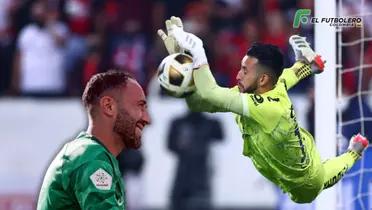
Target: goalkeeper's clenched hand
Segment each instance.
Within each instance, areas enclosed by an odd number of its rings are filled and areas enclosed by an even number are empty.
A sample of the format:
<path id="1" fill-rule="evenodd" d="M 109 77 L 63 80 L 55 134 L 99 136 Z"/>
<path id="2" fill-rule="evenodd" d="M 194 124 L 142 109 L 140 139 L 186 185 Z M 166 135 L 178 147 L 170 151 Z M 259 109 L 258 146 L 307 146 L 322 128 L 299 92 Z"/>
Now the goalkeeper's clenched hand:
<path id="1" fill-rule="evenodd" d="M 186 51 L 190 52 L 193 57 L 193 67 L 196 68 L 200 67 L 201 65 L 208 64 L 203 45 L 202 41 L 198 37 L 193 34 L 185 32 L 183 28 L 182 20 L 178 17 L 172 16 L 170 19 L 165 21 L 167 31 L 167 35 L 163 30 L 159 29 L 157 32 L 162 39 L 169 54 L 178 53 L 183 53 L 186 49 Z"/>
<path id="2" fill-rule="evenodd" d="M 313 73 L 319 73 L 323 72 L 324 68 L 325 61 L 322 60 L 320 55 L 317 55 L 310 46 L 305 37 L 302 37 L 297 35 L 293 35 L 289 38 L 289 42 L 294 50 L 296 61 L 303 61 L 309 64 L 312 64 L 312 69 Z"/>
<path id="3" fill-rule="evenodd" d="M 184 51 L 184 50 L 180 48 L 173 35 L 173 30 L 174 28 L 178 28 L 179 30 L 183 31 L 183 24 L 180 18 L 172 16 L 170 19 L 165 21 L 166 28 L 167 32 L 167 35 L 163 30 L 159 29 L 157 32 L 163 41 L 166 48 L 169 54 L 180 53 Z"/>
<path id="4" fill-rule="evenodd" d="M 203 45 L 203 44 L 202 40 L 193 34 L 184 31 L 178 27 L 174 25 L 171 25 L 173 35 L 179 46 L 186 51 L 190 52 L 193 58 L 193 68 L 196 69 L 203 65 L 207 65 L 208 63 Z"/>

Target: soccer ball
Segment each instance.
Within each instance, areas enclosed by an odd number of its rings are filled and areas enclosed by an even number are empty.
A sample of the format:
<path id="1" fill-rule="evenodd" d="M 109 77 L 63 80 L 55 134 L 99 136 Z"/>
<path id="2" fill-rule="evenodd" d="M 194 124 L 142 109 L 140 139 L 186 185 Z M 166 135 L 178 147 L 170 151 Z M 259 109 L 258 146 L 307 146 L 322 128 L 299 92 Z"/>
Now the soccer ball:
<path id="1" fill-rule="evenodd" d="M 160 86 L 167 94 L 172 96 L 181 98 L 191 94 L 195 89 L 193 78 L 193 72 L 192 57 L 186 54 L 182 53 L 176 53 L 170 55 L 163 59 L 161 63 L 158 68 L 158 79 Z"/>

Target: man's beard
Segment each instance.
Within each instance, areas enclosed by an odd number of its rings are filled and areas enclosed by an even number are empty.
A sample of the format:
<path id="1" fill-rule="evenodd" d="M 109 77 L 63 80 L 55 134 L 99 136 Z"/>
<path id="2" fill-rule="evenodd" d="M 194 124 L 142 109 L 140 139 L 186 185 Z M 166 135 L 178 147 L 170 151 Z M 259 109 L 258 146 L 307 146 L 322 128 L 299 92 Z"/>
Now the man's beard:
<path id="1" fill-rule="evenodd" d="M 242 92 L 247 93 L 251 93 L 251 94 L 255 93 L 256 89 L 257 91 L 257 85 L 258 87 L 257 82 L 256 80 L 255 83 L 248 87 Z"/>
<path id="2" fill-rule="evenodd" d="M 122 109 L 120 109 L 118 114 L 116 120 L 114 124 L 113 131 L 119 135 L 126 148 L 130 148 L 137 149 L 141 146 L 141 142 L 140 137 L 136 137 L 136 120 L 131 117 L 128 112 Z"/>

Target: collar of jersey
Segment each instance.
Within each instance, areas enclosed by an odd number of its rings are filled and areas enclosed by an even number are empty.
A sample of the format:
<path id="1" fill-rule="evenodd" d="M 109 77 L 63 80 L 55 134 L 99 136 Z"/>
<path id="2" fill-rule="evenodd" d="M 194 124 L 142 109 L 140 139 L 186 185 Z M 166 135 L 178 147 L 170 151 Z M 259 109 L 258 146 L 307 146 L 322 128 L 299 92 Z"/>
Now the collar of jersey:
<path id="1" fill-rule="evenodd" d="M 77 137 L 77 139 L 83 138 L 87 138 L 91 139 L 96 142 L 100 144 L 103 148 L 104 147 L 105 150 L 111 154 L 104 144 L 96 137 L 92 135 L 87 133 L 84 131 L 82 131 L 82 133 L 81 131 Z"/>

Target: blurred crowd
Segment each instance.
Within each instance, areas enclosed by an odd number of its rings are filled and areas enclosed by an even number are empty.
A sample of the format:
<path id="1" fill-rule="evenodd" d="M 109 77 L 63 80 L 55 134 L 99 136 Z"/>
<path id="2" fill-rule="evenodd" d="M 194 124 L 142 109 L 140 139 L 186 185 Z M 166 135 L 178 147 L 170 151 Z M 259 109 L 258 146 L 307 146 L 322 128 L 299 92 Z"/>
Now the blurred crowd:
<path id="1" fill-rule="evenodd" d="M 116 69 L 128 71 L 146 88 L 150 80 L 156 72 L 157 66 L 166 55 L 165 49 L 156 33 L 157 29 L 164 28 L 164 20 L 173 15 L 183 17 L 185 29 L 201 37 L 205 44 L 210 63 L 217 79 L 221 85 L 230 86 L 235 85 L 235 77 L 242 57 L 252 42 L 259 41 L 268 42 L 278 45 L 286 56 L 287 63 L 291 63 L 293 59 L 287 43 L 290 34 L 298 32 L 312 39 L 312 27 L 303 28 L 299 31 L 294 31 L 291 24 L 296 8 L 313 8 L 313 0 L 268 0 L 264 1 L 252 0 L 248 1 L 238 0 L 207 0 L 201 1 L 179 0 L 21 0 L 0 0 L 0 95 L 43 96 L 79 96 L 86 82 L 93 74 L 111 69 Z"/>
<path id="2" fill-rule="evenodd" d="M 186 30 L 202 38 L 215 76 L 221 86 L 231 86 L 235 85 L 235 77 L 242 57 L 252 43 L 258 41 L 278 45 L 285 55 L 286 67 L 293 63 L 294 57 L 288 45 L 288 37 L 296 33 L 307 37 L 309 41 L 313 41 L 313 24 L 304 25 L 299 29 L 294 29 L 292 25 L 294 14 L 298 8 L 313 8 L 314 0 L 201 0 L 65 0 L 0 0 L 0 95 L 43 96 L 79 96 L 87 80 L 95 73 L 115 69 L 130 71 L 145 89 L 156 72 L 157 66 L 166 55 L 165 49 L 156 33 L 157 29 L 164 28 L 164 21 L 172 15 L 182 17 Z M 360 49 L 356 46 L 342 55 L 347 66 L 359 65 Z M 360 38 L 360 32 L 353 30 L 345 35 L 344 41 L 352 41 Z M 365 47 L 365 63 L 371 62 L 372 52 L 371 44 Z M 347 76 L 347 84 L 354 88 L 357 75 L 353 74 Z M 351 1 L 346 1 L 346 11 L 356 11 L 357 5 Z M 308 81 L 299 85 L 297 91 L 303 91 L 312 83 Z M 366 37 L 371 36 L 371 31 L 366 30 Z M 370 2 L 366 0 L 368 7 Z"/>

